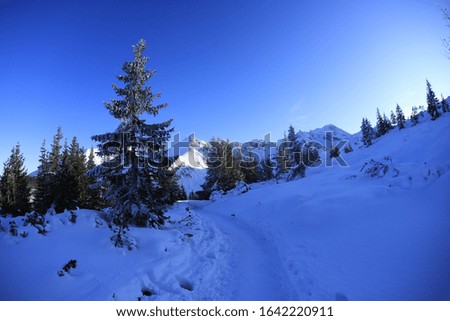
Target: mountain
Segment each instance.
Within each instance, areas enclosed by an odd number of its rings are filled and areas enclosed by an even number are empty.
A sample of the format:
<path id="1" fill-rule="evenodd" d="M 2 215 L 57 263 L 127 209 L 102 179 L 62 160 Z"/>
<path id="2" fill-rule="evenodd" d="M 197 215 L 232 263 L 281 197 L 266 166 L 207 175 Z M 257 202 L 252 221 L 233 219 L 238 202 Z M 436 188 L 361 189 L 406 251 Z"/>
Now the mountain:
<path id="1" fill-rule="evenodd" d="M 179 184 L 183 186 L 188 196 L 190 193 L 194 193 L 202 189 L 202 185 L 205 181 L 207 170 L 207 151 L 208 143 L 192 136 L 187 138 L 188 148 L 184 147 L 177 151 L 176 160 L 172 166 L 177 172 L 179 179 Z"/>
<path id="2" fill-rule="evenodd" d="M 299 131 L 297 133 L 297 139 L 300 141 L 306 141 L 306 142 L 310 141 L 317 142 L 325 146 L 326 134 L 331 135 L 333 143 L 335 144 L 339 141 L 343 140 L 348 141 L 354 144 L 358 144 L 359 140 L 359 134 L 355 134 L 353 135 L 341 129 L 334 125 L 330 124 L 322 127 L 323 128 L 318 128 L 307 132 Z"/>
<path id="3" fill-rule="evenodd" d="M 207 150 L 209 143 L 191 136 L 185 142 L 189 141 L 189 147 L 178 151 L 179 156 L 174 163 L 173 167 L 177 169 L 180 184 L 185 188 L 187 194 L 202 190 L 201 186 L 205 181 L 207 169 Z M 324 149 L 326 145 L 326 134 L 331 135 L 332 141 L 332 146 L 336 145 L 341 141 L 346 141 L 354 148 L 362 146 L 360 137 L 360 133 L 352 135 L 334 125 L 330 124 L 320 128 L 306 132 L 301 131 L 297 132 L 297 140 L 302 143 L 305 142 L 312 142 L 319 143 Z M 239 145 L 247 156 L 250 152 L 261 161 L 267 157 L 276 158 L 276 149 L 273 145 L 269 150 L 267 142 L 256 139 L 248 142 L 240 142 Z M 325 156 L 323 149 L 320 153 L 323 160 Z M 280 144 L 283 140 L 278 140 L 277 143 Z"/>

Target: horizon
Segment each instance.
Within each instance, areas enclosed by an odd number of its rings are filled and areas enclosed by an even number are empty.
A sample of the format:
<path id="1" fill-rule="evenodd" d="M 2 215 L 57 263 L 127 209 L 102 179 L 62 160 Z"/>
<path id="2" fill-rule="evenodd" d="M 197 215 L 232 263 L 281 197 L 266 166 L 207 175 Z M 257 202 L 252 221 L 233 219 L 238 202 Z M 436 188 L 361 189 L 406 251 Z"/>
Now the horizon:
<path id="1" fill-rule="evenodd" d="M 29 174 L 37 168 L 40 146 L 45 138 L 48 147 L 59 125 L 66 139 L 75 136 L 86 149 L 96 145 L 89 139 L 92 135 L 115 129 L 118 124 L 108 113 L 102 102 L 116 98 L 110 84 L 122 85 L 116 79 L 124 62 L 132 60 L 132 45 L 143 37 L 149 46 L 144 55 L 150 58 L 147 68 L 158 71 L 148 83 L 154 92 L 161 92 L 161 98 L 154 103 L 168 102 L 168 106 L 156 119 L 148 117 L 148 123 L 173 118 L 175 130 L 183 138 L 195 133 L 197 138 L 208 141 L 213 137 L 228 138 L 233 141 L 247 141 L 263 138 L 268 131 L 278 140 L 291 123 L 297 131 L 309 132 L 330 123 L 351 134 L 358 133 L 362 117 L 367 117 L 374 124 L 376 108 L 388 115 L 398 103 L 408 116 L 412 106 L 425 106 L 426 90 L 425 78 L 430 81 L 437 96 L 450 94 L 450 61 L 444 54 L 442 39 L 448 35 L 448 29 L 439 9 L 445 2 L 432 3 L 420 0 L 358 2 L 352 1 L 302 3 L 298 1 L 269 2 L 237 1 L 211 3 L 206 1 L 160 2 L 93 2 L 61 3 L 53 0 L 36 3 L 4 2 L 0 5 L 0 40 L 4 45 L 1 52 L 3 115 L 0 168 L 9 156 L 11 148 L 19 141 Z"/>

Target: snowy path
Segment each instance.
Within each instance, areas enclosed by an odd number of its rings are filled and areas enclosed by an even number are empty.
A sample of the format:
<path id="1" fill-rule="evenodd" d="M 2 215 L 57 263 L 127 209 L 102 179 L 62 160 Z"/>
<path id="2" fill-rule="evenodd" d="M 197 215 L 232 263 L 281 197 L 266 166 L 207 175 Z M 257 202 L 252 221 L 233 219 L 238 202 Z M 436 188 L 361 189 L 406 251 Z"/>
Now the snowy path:
<path id="1" fill-rule="evenodd" d="M 228 297 L 233 300 L 294 300 L 297 296 L 293 287 L 290 283 L 281 263 L 279 258 L 277 249 L 268 237 L 234 216 L 216 211 L 210 211 L 207 206 L 203 212 L 202 218 L 220 231 L 225 237 L 229 249 L 228 278 L 225 291 L 229 293 Z"/>

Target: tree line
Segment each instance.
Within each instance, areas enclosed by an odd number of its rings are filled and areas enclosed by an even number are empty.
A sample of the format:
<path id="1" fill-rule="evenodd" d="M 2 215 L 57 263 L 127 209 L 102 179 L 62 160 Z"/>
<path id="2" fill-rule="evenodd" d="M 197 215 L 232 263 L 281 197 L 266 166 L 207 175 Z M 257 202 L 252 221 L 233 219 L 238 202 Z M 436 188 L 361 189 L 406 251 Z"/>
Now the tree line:
<path id="1" fill-rule="evenodd" d="M 395 111 L 391 111 L 390 118 L 386 117 L 386 113 L 382 115 L 377 107 L 376 116 L 377 121 L 374 129 L 368 119 L 364 117 L 361 125 L 362 141 L 365 146 L 369 146 L 372 145 L 374 139 L 382 136 L 389 132 L 396 126 L 400 130 L 405 129 L 406 118 L 401 108 L 397 103 Z M 433 121 L 440 117 L 443 113 L 450 112 L 450 106 L 442 94 L 440 101 L 433 90 L 429 81 L 427 79 L 426 84 L 427 111 Z M 423 110 L 421 111 L 416 107 L 414 106 L 411 111 L 411 115 L 409 119 L 413 127 L 419 123 L 419 114 L 422 113 L 423 117 Z"/>
<path id="2" fill-rule="evenodd" d="M 99 209 L 106 205 L 102 199 L 101 188 L 95 177 L 86 174 L 95 167 L 93 148 L 88 157 L 84 156 L 86 152 L 79 144 L 76 137 L 72 137 L 70 145 L 67 140 L 62 144 L 63 135 L 61 127 L 59 127 L 50 146 L 50 150 L 47 150 L 45 139 L 41 147 L 38 170 L 35 178 L 30 178 L 24 166 L 24 157 L 20 150 L 20 143 L 11 150 L 11 155 L 4 164 L 3 173 L 0 180 L 0 195 L 1 213 L 6 214 L 11 214 L 15 216 L 24 215 L 32 210 L 39 214 L 44 214 L 50 210 L 59 213 L 65 210 L 74 210 L 78 208 Z"/>

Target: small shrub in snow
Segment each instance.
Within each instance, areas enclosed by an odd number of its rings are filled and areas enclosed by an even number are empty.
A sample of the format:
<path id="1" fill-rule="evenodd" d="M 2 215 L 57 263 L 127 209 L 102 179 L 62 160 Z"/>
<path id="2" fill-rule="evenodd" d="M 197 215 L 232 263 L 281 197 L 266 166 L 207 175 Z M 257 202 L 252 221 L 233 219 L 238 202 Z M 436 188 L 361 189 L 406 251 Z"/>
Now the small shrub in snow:
<path id="1" fill-rule="evenodd" d="M 186 226 L 191 226 L 195 223 L 193 223 L 193 218 L 191 214 L 188 214 L 188 215 L 179 221 L 178 223 L 183 224 Z"/>
<path id="2" fill-rule="evenodd" d="M 1 223 L 1 220 L 0 222 L 0 232 L 5 232 L 5 230 Z"/>
<path id="3" fill-rule="evenodd" d="M 330 157 L 333 158 L 337 158 L 340 154 L 339 148 L 335 146 L 331 149 L 330 153 Z"/>
<path id="4" fill-rule="evenodd" d="M 147 289 L 142 289 L 142 291 L 141 291 L 143 296 L 147 296 L 149 297 L 153 295 L 153 292 L 151 290 Z"/>
<path id="5" fill-rule="evenodd" d="M 74 224 L 76 223 L 77 218 L 77 214 L 73 211 L 71 209 L 70 214 L 69 221 Z"/>
<path id="6" fill-rule="evenodd" d="M 365 163 L 361 169 L 360 171 L 367 175 L 371 177 L 384 177 L 390 170 L 391 172 L 391 177 L 397 177 L 399 173 L 397 169 L 393 168 L 390 168 L 389 165 L 388 165 L 372 159 L 370 161 Z M 385 157 L 385 160 L 391 161 L 393 160 L 389 157 Z"/>
<path id="7" fill-rule="evenodd" d="M 70 274 L 71 269 L 75 269 L 77 266 L 77 261 L 75 260 L 69 260 L 68 263 L 65 264 L 62 269 L 58 271 L 58 275 L 61 277 L 65 275 L 66 273 L 69 274 Z"/>
<path id="8" fill-rule="evenodd" d="M 137 299 L 137 301 L 141 301 L 145 299 L 145 297 L 150 297 L 154 295 L 153 291 L 152 291 L 148 289 L 145 288 L 141 290 L 142 296 L 139 296 Z"/>
<path id="9" fill-rule="evenodd" d="M 361 172 L 372 177 L 382 177 L 386 175 L 389 169 L 389 166 L 380 162 L 379 162 L 372 159 L 370 161 L 365 163 L 361 169 Z"/>
<path id="10" fill-rule="evenodd" d="M 251 187 L 243 181 L 240 181 L 236 183 L 236 187 L 233 189 L 232 190 L 233 195 L 235 196 L 243 194 L 251 190 Z"/>
<path id="11" fill-rule="evenodd" d="M 37 229 L 39 234 L 43 234 L 44 235 L 48 232 L 46 228 L 48 221 L 46 221 L 45 216 L 37 213 L 38 212 L 33 211 L 33 212 L 26 214 L 24 221 L 24 226 L 26 226 L 29 224 L 33 226 Z"/>
<path id="12" fill-rule="evenodd" d="M 108 226 L 112 226 L 112 222 L 113 214 L 110 210 L 109 207 L 98 212 L 98 218 L 100 218 L 100 219 L 108 224 Z"/>
<path id="13" fill-rule="evenodd" d="M 349 143 L 345 146 L 344 151 L 345 153 L 349 153 L 353 151 L 353 149 L 350 143 Z"/>
<path id="14" fill-rule="evenodd" d="M 98 217 L 95 217 L 95 227 L 98 228 L 102 226 L 103 226 L 103 221 L 100 217 L 96 216 Z"/>
<path id="15" fill-rule="evenodd" d="M 225 192 L 221 190 L 216 190 L 212 192 L 209 199 L 214 202 L 215 201 L 221 198 L 222 198 L 223 195 L 225 195 Z"/>
<path id="16" fill-rule="evenodd" d="M 16 221 L 13 221 L 9 222 L 10 227 L 9 230 L 9 231 L 11 235 L 16 237 L 17 235 L 18 237 L 18 232 L 16 223 L 14 222 Z"/>
<path id="17" fill-rule="evenodd" d="M 412 110 L 410 118 L 411 122 L 413 126 L 417 125 L 419 122 L 419 116 L 417 107 L 413 106 L 415 107 L 412 107 Z"/>
<path id="18" fill-rule="evenodd" d="M 23 238 L 26 238 L 28 236 L 28 232 L 24 231 L 19 235 Z"/>
<path id="19" fill-rule="evenodd" d="M 131 251 L 132 250 L 136 248 L 136 241 L 132 238 L 131 238 L 126 235 L 128 228 L 125 228 L 121 226 L 114 226 L 113 229 L 114 235 L 110 238 L 113 243 L 115 247 L 126 248 Z"/>

